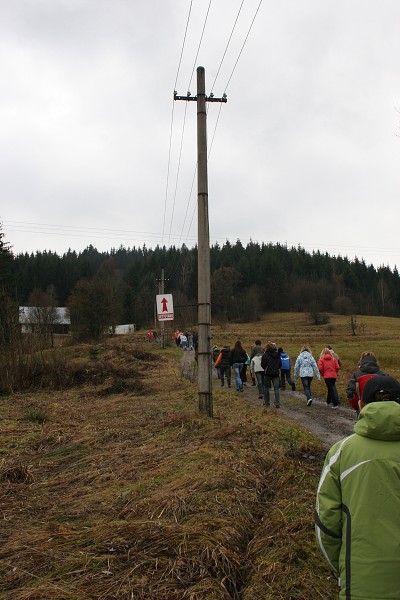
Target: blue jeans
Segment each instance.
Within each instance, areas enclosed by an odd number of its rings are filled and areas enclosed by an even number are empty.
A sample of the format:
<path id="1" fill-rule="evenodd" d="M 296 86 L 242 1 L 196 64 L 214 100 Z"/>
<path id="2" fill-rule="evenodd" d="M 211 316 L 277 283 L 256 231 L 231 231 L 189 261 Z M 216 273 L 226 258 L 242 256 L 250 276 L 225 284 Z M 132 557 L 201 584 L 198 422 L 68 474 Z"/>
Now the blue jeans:
<path id="1" fill-rule="evenodd" d="M 257 383 L 259 394 L 264 396 L 264 372 L 262 371 L 258 371 L 260 372 L 255 372 L 255 375 Z"/>
<path id="2" fill-rule="evenodd" d="M 234 372 L 235 377 L 236 389 L 238 391 L 242 388 L 242 384 L 241 373 L 243 367 L 243 363 L 233 363 L 232 367 Z"/>
<path id="3" fill-rule="evenodd" d="M 268 375 L 264 375 L 264 404 L 269 406 L 270 402 L 270 395 L 269 391 L 270 383 L 272 383 L 274 390 L 275 406 L 280 406 L 280 396 L 279 392 L 280 382 L 280 376 L 272 377 Z"/>
<path id="4" fill-rule="evenodd" d="M 303 387 L 306 397 L 307 401 L 308 400 L 311 398 L 311 385 L 313 378 L 314 377 L 301 377 L 301 382 L 302 380 Z"/>

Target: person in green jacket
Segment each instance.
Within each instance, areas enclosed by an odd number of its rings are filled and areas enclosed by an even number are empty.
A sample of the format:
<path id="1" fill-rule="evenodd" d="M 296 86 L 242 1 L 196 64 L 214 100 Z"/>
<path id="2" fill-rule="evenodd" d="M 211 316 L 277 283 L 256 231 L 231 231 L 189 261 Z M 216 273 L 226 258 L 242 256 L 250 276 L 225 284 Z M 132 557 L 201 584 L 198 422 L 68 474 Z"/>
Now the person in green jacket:
<path id="1" fill-rule="evenodd" d="M 400 382 L 389 376 L 377 375 L 366 382 L 360 401 L 360 414 L 354 428 L 354 433 L 333 445 L 327 454 L 318 487 L 316 500 L 315 523 L 316 536 L 321 550 L 331 569 L 338 578 L 341 600 L 394 600 L 400 596 Z"/>

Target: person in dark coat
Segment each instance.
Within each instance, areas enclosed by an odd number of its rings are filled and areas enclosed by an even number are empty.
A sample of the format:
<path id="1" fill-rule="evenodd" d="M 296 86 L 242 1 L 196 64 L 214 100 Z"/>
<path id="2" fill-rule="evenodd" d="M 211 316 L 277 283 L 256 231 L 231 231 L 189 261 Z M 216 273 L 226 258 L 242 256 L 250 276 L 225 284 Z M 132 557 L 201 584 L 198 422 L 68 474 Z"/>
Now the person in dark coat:
<path id="1" fill-rule="evenodd" d="M 230 357 L 231 351 L 229 346 L 223 345 L 221 349 L 214 366 L 219 369 L 220 374 L 221 386 L 224 386 L 224 380 L 226 376 L 226 378 L 228 387 L 231 387 L 231 372 Z"/>
<path id="2" fill-rule="evenodd" d="M 234 347 L 231 351 L 230 359 L 230 363 L 233 369 L 235 375 L 236 391 L 243 391 L 243 386 L 241 377 L 241 373 L 244 365 L 247 361 L 248 357 L 246 352 L 243 348 L 240 340 L 237 340 Z"/>
<path id="3" fill-rule="evenodd" d="M 346 395 L 349 403 L 356 411 L 359 415 L 359 399 L 361 398 L 363 389 L 366 382 L 372 377 L 376 375 L 386 375 L 380 369 L 380 368 L 375 355 L 372 351 L 365 351 L 361 354 L 357 372 L 356 370 L 350 378 L 346 390 Z"/>
<path id="4" fill-rule="evenodd" d="M 268 342 L 266 349 L 261 361 L 261 365 L 264 369 L 264 406 L 270 406 L 270 397 L 269 388 L 272 383 L 274 389 L 275 407 L 280 409 L 280 395 L 279 391 L 280 383 L 280 377 L 281 359 L 277 349 L 276 344 L 272 342 Z"/>

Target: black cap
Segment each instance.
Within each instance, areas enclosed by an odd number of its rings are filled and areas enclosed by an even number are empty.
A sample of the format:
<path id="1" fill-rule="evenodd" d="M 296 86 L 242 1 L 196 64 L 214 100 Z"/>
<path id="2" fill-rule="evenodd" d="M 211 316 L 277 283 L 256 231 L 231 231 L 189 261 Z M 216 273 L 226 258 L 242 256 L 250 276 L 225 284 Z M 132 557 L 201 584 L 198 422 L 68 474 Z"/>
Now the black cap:
<path id="1" fill-rule="evenodd" d="M 377 401 L 386 400 L 394 401 L 400 404 L 400 383 L 394 377 L 383 375 L 377 375 L 370 378 L 365 384 L 362 394 L 362 402 L 366 404 Z M 385 396 L 381 398 L 374 398 L 378 392 Z"/>

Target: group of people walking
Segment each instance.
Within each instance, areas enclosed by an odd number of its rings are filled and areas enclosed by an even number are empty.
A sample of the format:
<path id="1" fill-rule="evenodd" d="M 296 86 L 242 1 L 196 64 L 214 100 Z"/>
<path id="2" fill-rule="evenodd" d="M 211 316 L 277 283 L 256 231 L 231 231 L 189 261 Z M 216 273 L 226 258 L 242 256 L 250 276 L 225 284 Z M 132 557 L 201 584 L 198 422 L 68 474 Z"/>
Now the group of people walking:
<path id="1" fill-rule="evenodd" d="M 291 375 L 291 361 L 289 356 L 284 350 L 271 341 L 263 348 L 260 340 L 257 339 L 249 355 L 238 339 L 232 350 L 227 344 L 221 347 L 213 346 L 213 359 L 222 387 L 227 380 L 227 386 L 231 388 L 231 370 L 233 370 L 235 385 L 238 392 L 243 391 L 243 386 L 247 384 L 247 369 L 249 368 L 253 387 L 257 386 L 259 397 L 266 407 L 270 405 L 270 390 L 273 390 L 275 408 L 280 408 L 280 391 L 286 389 L 287 383 L 293 391 L 297 390 L 295 381 L 300 377 L 308 406 L 312 404 L 311 386 L 314 376 L 319 380 L 323 376 L 327 389 L 327 403 L 336 409 L 340 404 L 336 381 L 341 364 L 338 356 L 329 345 L 322 350 L 318 363 L 314 358 L 309 346 L 304 345 L 296 359 L 293 373 L 294 379 Z"/>
<path id="2" fill-rule="evenodd" d="M 282 347 L 278 347 L 274 342 L 270 341 L 263 348 L 261 341 L 257 339 L 249 355 L 243 347 L 241 341 L 237 340 L 232 349 L 229 345 L 213 346 L 212 351 L 213 362 L 221 385 L 231 387 L 232 383 L 232 371 L 236 391 L 241 392 L 248 383 L 248 372 L 250 372 L 251 385 L 257 387 L 258 396 L 266 407 L 271 403 L 270 393 L 273 389 L 273 398 L 275 407 L 280 409 L 280 391 L 284 391 L 287 383 L 293 392 L 297 389 L 295 382 L 300 378 L 307 406 L 311 406 L 313 401 L 312 394 L 312 383 L 315 376 L 319 380 L 323 378 L 327 390 L 326 403 L 334 409 L 338 408 L 340 401 L 338 390 L 336 384 L 341 365 L 340 358 L 330 345 L 326 345 L 321 352 L 318 360 L 315 359 L 309 346 L 303 345 L 295 361 L 292 379 L 291 370 L 291 359 Z M 346 396 L 349 403 L 359 415 L 359 402 L 364 386 L 369 379 L 376 375 L 386 375 L 380 369 L 375 354 L 371 351 L 364 351 L 361 355 L 357 369 L 350 378 L 346 390 Z"/>
<path id="3" fill-rule="evenodd" d="M 194 331 L 187 331 L 183 332 L 176 330 L 174 334 L 175 343 L 177 347 L 181 347 L 185 351 L 187 350 L 191 351 L 196 349 L 197 345 L 197 333 Z"/>

